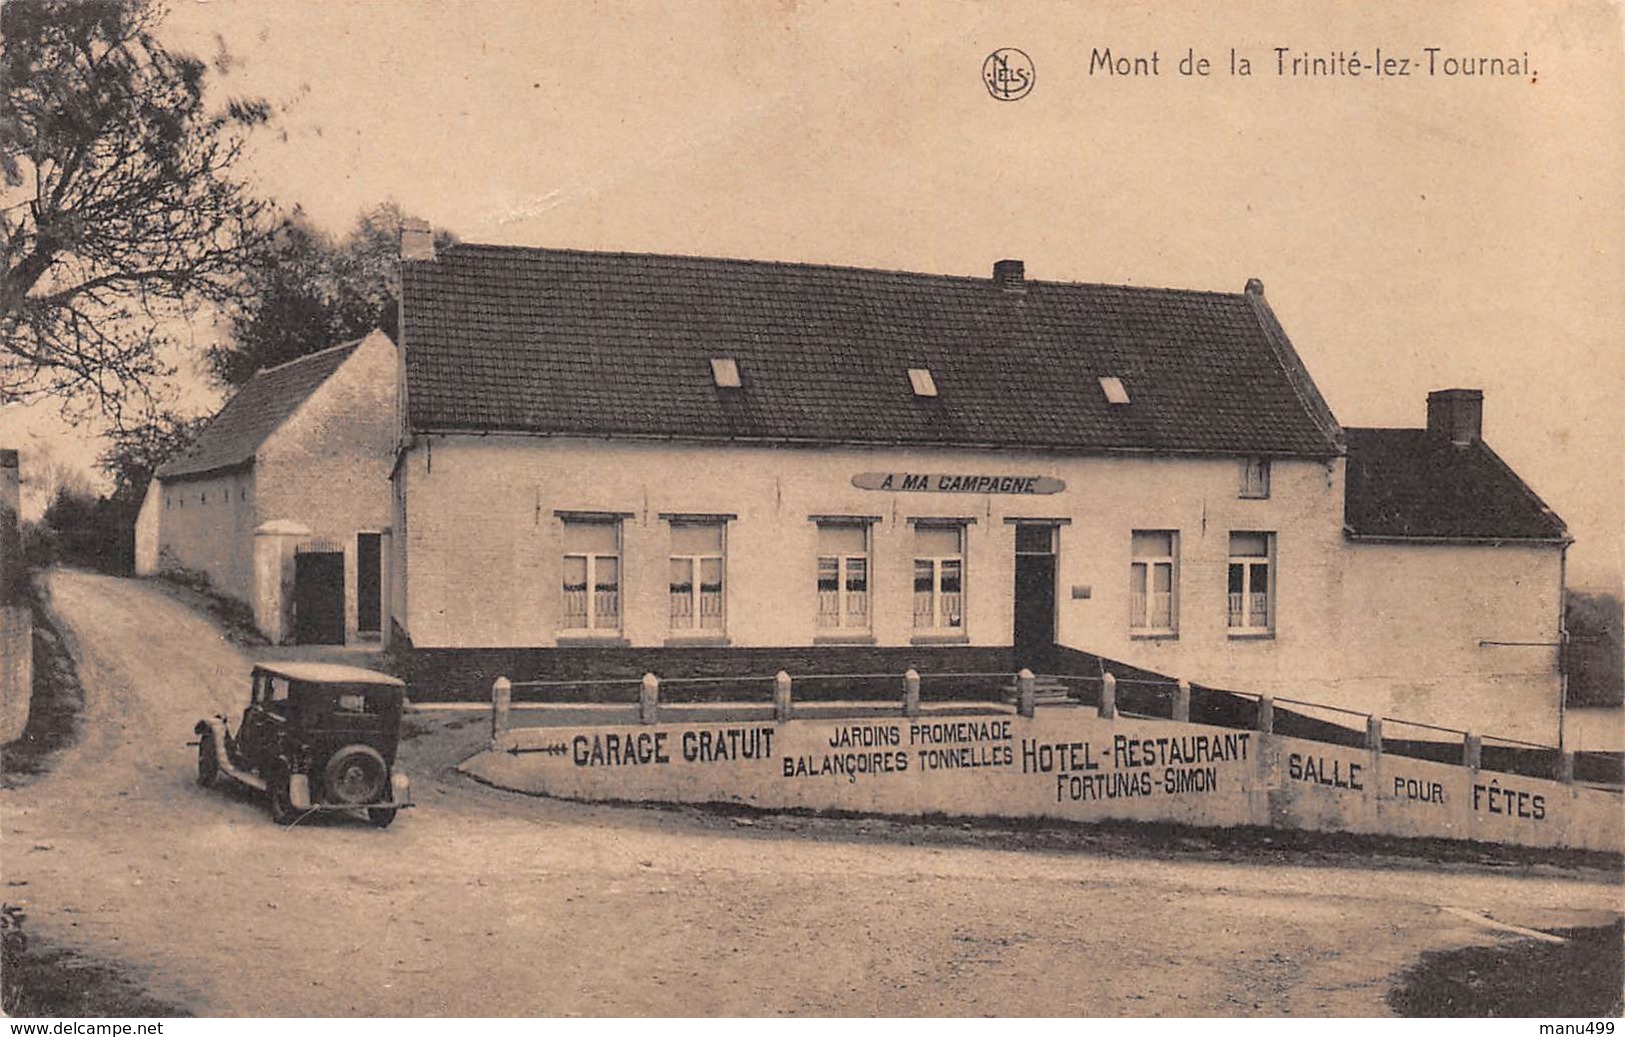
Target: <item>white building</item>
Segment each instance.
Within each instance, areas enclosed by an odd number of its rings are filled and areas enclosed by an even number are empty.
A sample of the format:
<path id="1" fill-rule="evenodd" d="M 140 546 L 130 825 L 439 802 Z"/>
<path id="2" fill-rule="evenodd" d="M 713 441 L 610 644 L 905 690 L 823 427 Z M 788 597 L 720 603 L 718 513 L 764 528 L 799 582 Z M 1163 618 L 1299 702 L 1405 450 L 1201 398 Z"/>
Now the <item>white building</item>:
<path id="1" fill-rule="evenodd" d="M 395 549 L 389 606 L 396 636 L 412 648 L 419 695 L 485 695 L 491 678 L 799 672 L 1065 671 L 1087 653 L 1208 686 L 1263 693 L 1539 741 L 1556 740 L 1565 527 L 1480 439 L 1481 396 L 1459 389 L 1430 396 L 1426 430 L 1343 430 L 1319 394 L 1255 281 L 1235 294 L 1026 280 L 1020 261 L 1000 261 L 988 279 L 742 261 L 467 245 L 435 255 L 411 227 L 403 272 L 399 449 L 393 473 Z"/>
<path id="2" fill-rule="evenodd" d="M 388 336 L 376 331 L 364 339 L 340 345 L 258 373 L 220 410 L 187 453 L 160 466 L 143 502 L 136 529 L 138 574 L 179 569 L 206 575 L 214 590 L 253 606 L 257 627 L 274 642 L 348 643 L 380 639 L 391 521 L 389 475 L 396 438 L 395 393 L 396 351 Z"/>

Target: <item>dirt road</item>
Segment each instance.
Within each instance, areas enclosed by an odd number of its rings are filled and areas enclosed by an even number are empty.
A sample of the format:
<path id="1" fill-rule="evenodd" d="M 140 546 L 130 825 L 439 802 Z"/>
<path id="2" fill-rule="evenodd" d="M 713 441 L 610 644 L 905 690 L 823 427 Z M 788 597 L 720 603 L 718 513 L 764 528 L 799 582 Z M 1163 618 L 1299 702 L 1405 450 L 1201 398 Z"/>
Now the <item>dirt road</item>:
<path id="1" fill-rule="evenodd" d="M 912 826 L 799 818 L 755 822 L 695 812 L 594 807 L 509 796 L 464 783 L 448 767 L 480 741 L 480 722 L 436 718 L 401 750 L 422 804 L 384 832 L 345 819 L 278 829 L 255 798 L 195 787 L 190 724 L 210 711 L 239 711 L 250 663 L 206 620 L 145 583 L 58 571 L 47 582 L 73 642 L 88 700 L 81 738 L 46 777 L 0 794 L 0 843 L 7 900 L 26 902 L 31 930 L 59 945 L 128 964 L 161 997 L 209 1015 L 972 1015 L 1382 1015 L 1389 978 L 1423 950 L 1507 938 L 1443 908 L 1463 908 L 1529 927 L 1601 924 L 1621 909 L 1621 886 L 1598 873 L 1535 869 L 1272 864 L 1003 849 L 997 831 L 945 845 Z"/>

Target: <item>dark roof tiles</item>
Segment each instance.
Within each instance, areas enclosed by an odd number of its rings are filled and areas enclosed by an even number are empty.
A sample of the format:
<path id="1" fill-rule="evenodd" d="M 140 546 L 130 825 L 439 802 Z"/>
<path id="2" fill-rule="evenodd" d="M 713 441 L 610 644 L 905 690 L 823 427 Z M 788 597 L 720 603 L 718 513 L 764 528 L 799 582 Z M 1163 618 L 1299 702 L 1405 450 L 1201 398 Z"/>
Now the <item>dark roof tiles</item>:
<path id="1" fill-rule="evenodd" d="M 836 443 L 993 446 L 1089 450 L 1131 449 L 1324 457 L 1339 452 L 1337 423 L 1306 379 L 1283 336 L 1273 342 L 1262 301 L 1249 295 L 1027 281 L 1024 293 L 1004 292 L 985 279 L 720 259 L 456 245 L 433 262 L 404 263 L 403 294 L 408 406 L 412 428 Z M 743 388 L 717 388 L 707 361 L 728 356 L 738 361 Z M 914 397 L 907 368 L 929 367 L 941 394 L 935 400 Z M 1133 402 L 1109 405 L 1097 382 L 1104 374 L 1122 378 Z"/>
<path id="2" fill-rule="evenodd" d="M 1556 541 L 1568 538 L 1564 522 L 1481 440 L 1465 445 L 1452 444 L 1448 436 L 1423 429 L 1348 428 L 1345 521 L 1348 531 L 1357 537 L 1477 540 L 1523 540 Z"/>
<path id="3" fill-rule="evenodd" d="M 258 373 L 232 397 L 208 425 L 186 453 L 160 466 L 155 475 L 162 479 L 174 479 L 205 474 L 241 465 L 253 459 L 259 448 L 308 397 L 327 380 L 360 345 L 360 340 L 327 349 Z"/>

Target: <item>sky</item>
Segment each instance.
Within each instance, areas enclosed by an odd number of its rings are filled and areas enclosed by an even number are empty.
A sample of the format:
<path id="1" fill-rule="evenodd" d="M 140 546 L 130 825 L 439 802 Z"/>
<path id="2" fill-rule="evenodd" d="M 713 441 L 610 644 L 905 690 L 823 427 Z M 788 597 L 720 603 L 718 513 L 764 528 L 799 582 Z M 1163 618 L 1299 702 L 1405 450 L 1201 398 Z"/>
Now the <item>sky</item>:
<path id="1" fill-rule="evenodd" d="M 1236 290 L 1255 276 L 1339 421 L 1350 426 L 1421 426 L 1429 389 L 1464 386 L 1485 390 L 1485 438 L 1570 525 L 1570 585 L 1618 590 L 1625 530 L 1625 466 L 1620 453 L 1625 380 L 1625 48 L 1619 8 L 1609 3 L 809 3 L 586 3 L 173 0 L 164 33 L 175 47 L 226 60 L 213 79 L 220 96 L 262 96 L 286 108 L 275 131 L 258 137 L 248 166 L 259 188 L 338 234 L 365 208 L 388 197 L 466 241 L 757 258 L 987 276 L 996 258 L 1023 258 L 1029 278 Z M 1006 46 L 1030 55 L 1036 85 L 1021 101 L 995 101 L 980 77 L 984 58 Z M 62 457 L 95 455 L 36 412 L 0 416 L 0 441 L 26 425 L 43 448 Z M 1278 75 L 1278 50 L 1330 63 L 1341 75 Z M 1116 76 L 1100 67 L 1107 48 L 1114 60 L 1157 57 L 1158 75 Z M 1445 61 L 1499 58 L 1508 75 L 1445 75 Z M 1186 52 L 1209 61 L 1209 76 L 1180 74 Z M 201 406 L 209 394 L 192 378 L 178 389 Z M 1231 51 L 1252 63 L 1252 76 L 1231 75 Z M 1395 75 L 1374 75 L 1378 47 Z"/>

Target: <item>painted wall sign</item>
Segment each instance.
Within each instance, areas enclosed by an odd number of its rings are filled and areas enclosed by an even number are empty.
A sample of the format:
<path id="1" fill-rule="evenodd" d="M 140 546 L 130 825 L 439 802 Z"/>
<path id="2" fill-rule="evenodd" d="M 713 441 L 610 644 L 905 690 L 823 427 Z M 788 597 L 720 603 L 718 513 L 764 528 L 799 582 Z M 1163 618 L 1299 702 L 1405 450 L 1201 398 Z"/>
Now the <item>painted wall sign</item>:
<path id="1" fill-rule="evenodd" d="M 1624 817 L 1610 792 L 1270 734 L 1169 721 L 1100 718 L 1091 711 L 1057 707 L 1028 718 L 1000 712 L 966 716 L 827 718 L 520 728 L 503 733 L 494 747 L 463 763 L 463 769 L 496 786 L 577 799 L 739 803 L 759 808 L 1100 820 L 1116 819 L 1218 826 L 1252 825 L 1449 838 L 1618 851 Z"/>
<path id="2" fill-rule="evenodd" d="M 851 478 L 852 485 L 860 489 L 901 492 L 966 493 L 1041 495 L 1060 493 L 1065 489 L 1065 483 L 1057 478 L 1031 475 L 917 473 L 897 472 L 861 472 Z"/>

